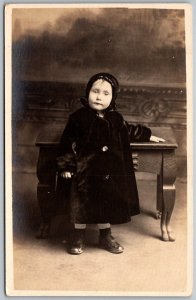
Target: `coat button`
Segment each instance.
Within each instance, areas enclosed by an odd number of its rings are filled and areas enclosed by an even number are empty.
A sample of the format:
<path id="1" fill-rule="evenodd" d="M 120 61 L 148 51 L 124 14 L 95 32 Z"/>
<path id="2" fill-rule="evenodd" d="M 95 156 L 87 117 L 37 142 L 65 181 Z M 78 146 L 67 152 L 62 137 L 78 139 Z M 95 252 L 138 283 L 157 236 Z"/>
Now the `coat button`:
<path id="1" fill-rule="evenodd" d="M 108 147 L 107 146 L 103 146 L 102 149 L 103 153 L 104 152 L 108 150 Z"/>
<path id="2" fill-rule="evenodd" d="M 104 180 L 108 180 L 110 177 L 110 175 L 108 174 L 104 176 Z"/>

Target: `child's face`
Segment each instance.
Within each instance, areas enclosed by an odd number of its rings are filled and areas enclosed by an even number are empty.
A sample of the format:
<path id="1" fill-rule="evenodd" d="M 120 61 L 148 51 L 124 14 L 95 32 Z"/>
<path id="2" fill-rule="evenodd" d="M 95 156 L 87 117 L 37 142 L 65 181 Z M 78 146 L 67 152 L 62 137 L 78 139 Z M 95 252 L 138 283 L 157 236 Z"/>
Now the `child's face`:
<path id="1" fill-rule="evenodd" d="M 110 104 L 112 99 L 112 88 L 109 82 L 102 80 L 103 79 L 98 79 L 98 80 L 94 82 L 90 90 L 89 95 L 88 101 L 91 108 L 97 111 L 101 111 L 106 109 Z"/>

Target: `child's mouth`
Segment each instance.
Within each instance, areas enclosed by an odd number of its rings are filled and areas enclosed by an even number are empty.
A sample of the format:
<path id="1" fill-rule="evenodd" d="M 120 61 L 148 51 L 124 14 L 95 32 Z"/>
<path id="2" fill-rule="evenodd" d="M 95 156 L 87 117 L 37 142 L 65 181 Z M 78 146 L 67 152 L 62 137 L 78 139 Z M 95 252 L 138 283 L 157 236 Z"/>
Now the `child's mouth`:
<path id="1" fill-rule="evenodd" d="M 102 104 L 98 102 L 94 102 L 95 105 L 99 105 L 102 106 Z"/>

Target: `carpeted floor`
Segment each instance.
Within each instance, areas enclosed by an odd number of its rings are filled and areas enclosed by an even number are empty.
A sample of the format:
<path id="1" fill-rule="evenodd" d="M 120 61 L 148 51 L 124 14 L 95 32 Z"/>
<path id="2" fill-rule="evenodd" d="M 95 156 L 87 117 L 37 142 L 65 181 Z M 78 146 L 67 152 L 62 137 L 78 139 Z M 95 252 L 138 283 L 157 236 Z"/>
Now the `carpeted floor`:
<path id="1" fill-rule="evenodd" d="M 97 244 L 98 238 L 98 233 L 96 225 L 90 225 L 87 230 L 86 237 L 86 245 L 85 252 L 79 256 L 75 256 L 69 255 L 66 251 L 66 237 L 56 234 L 58 231 L 62 231 L 62 222 L 54 220 L 53 224 L 52 237 L 47 240 L 35 239 L 35 231 L 37 224 L 36 217 L 32 217 L 32 211 L 37 214 L 37 207 L 31 210 L 31 214 L 25 213 L 31 221 L 32 226 L 24 225 L 24 218 L 21 217 L 21 211 L 25 211 L 29 205 L 31 196 L 24 205 L 24 199 L 21 198 L 14 206 L 14 281 L 15 295 L 21 290 L 23 295 L 68 295 L 72 294 L 99 295 L 173 295 L 186 294 L 190 282 L 187 282 L 187 272 L 190 274 L 187 263 L 187 242 L 186 183 L 178 179 L 176 183 L 176 205 L 173 212 L 172 223 L 176 238 L 176 242 L 163 242 L 160 238 L 160 221 L 155 218 L 155 212 L 156 184 L 155 180 L 138 180 L 138 187 L 142 212 L 140 215 L 133 217 L 131 223 L 115 226 L 113 226 L 113 234 L 124 247 L 125 249 L 124 253 L 115 255 L 98 248 Z"/>

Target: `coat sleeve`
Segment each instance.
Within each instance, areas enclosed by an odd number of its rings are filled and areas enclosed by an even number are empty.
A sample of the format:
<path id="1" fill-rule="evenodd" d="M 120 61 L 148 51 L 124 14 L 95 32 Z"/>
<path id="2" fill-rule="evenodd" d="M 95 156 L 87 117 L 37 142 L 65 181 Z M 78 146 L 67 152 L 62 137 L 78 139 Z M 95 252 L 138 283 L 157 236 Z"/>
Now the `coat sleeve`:
<path id="1" fill-rule="evenodd" d="M 132 142 L 150 142 L 151 132 L 150 128 L 143 126 L 139 124 L 140 125 L 127 124 L 129 123 L 125 122 L 127 127 L 129 137 L 129 141 Z"/>
<path id="2" fill-rule="evenodd" d="M 77 139 L 78 132 L 77 127 L 77 123 L 70 117 L 62 135 L 60 142 L 58 154 L 57 159 L 57 169 L 60 171 L 75 172 L 76 170 L 75 150 L 75 147 Z"/>

